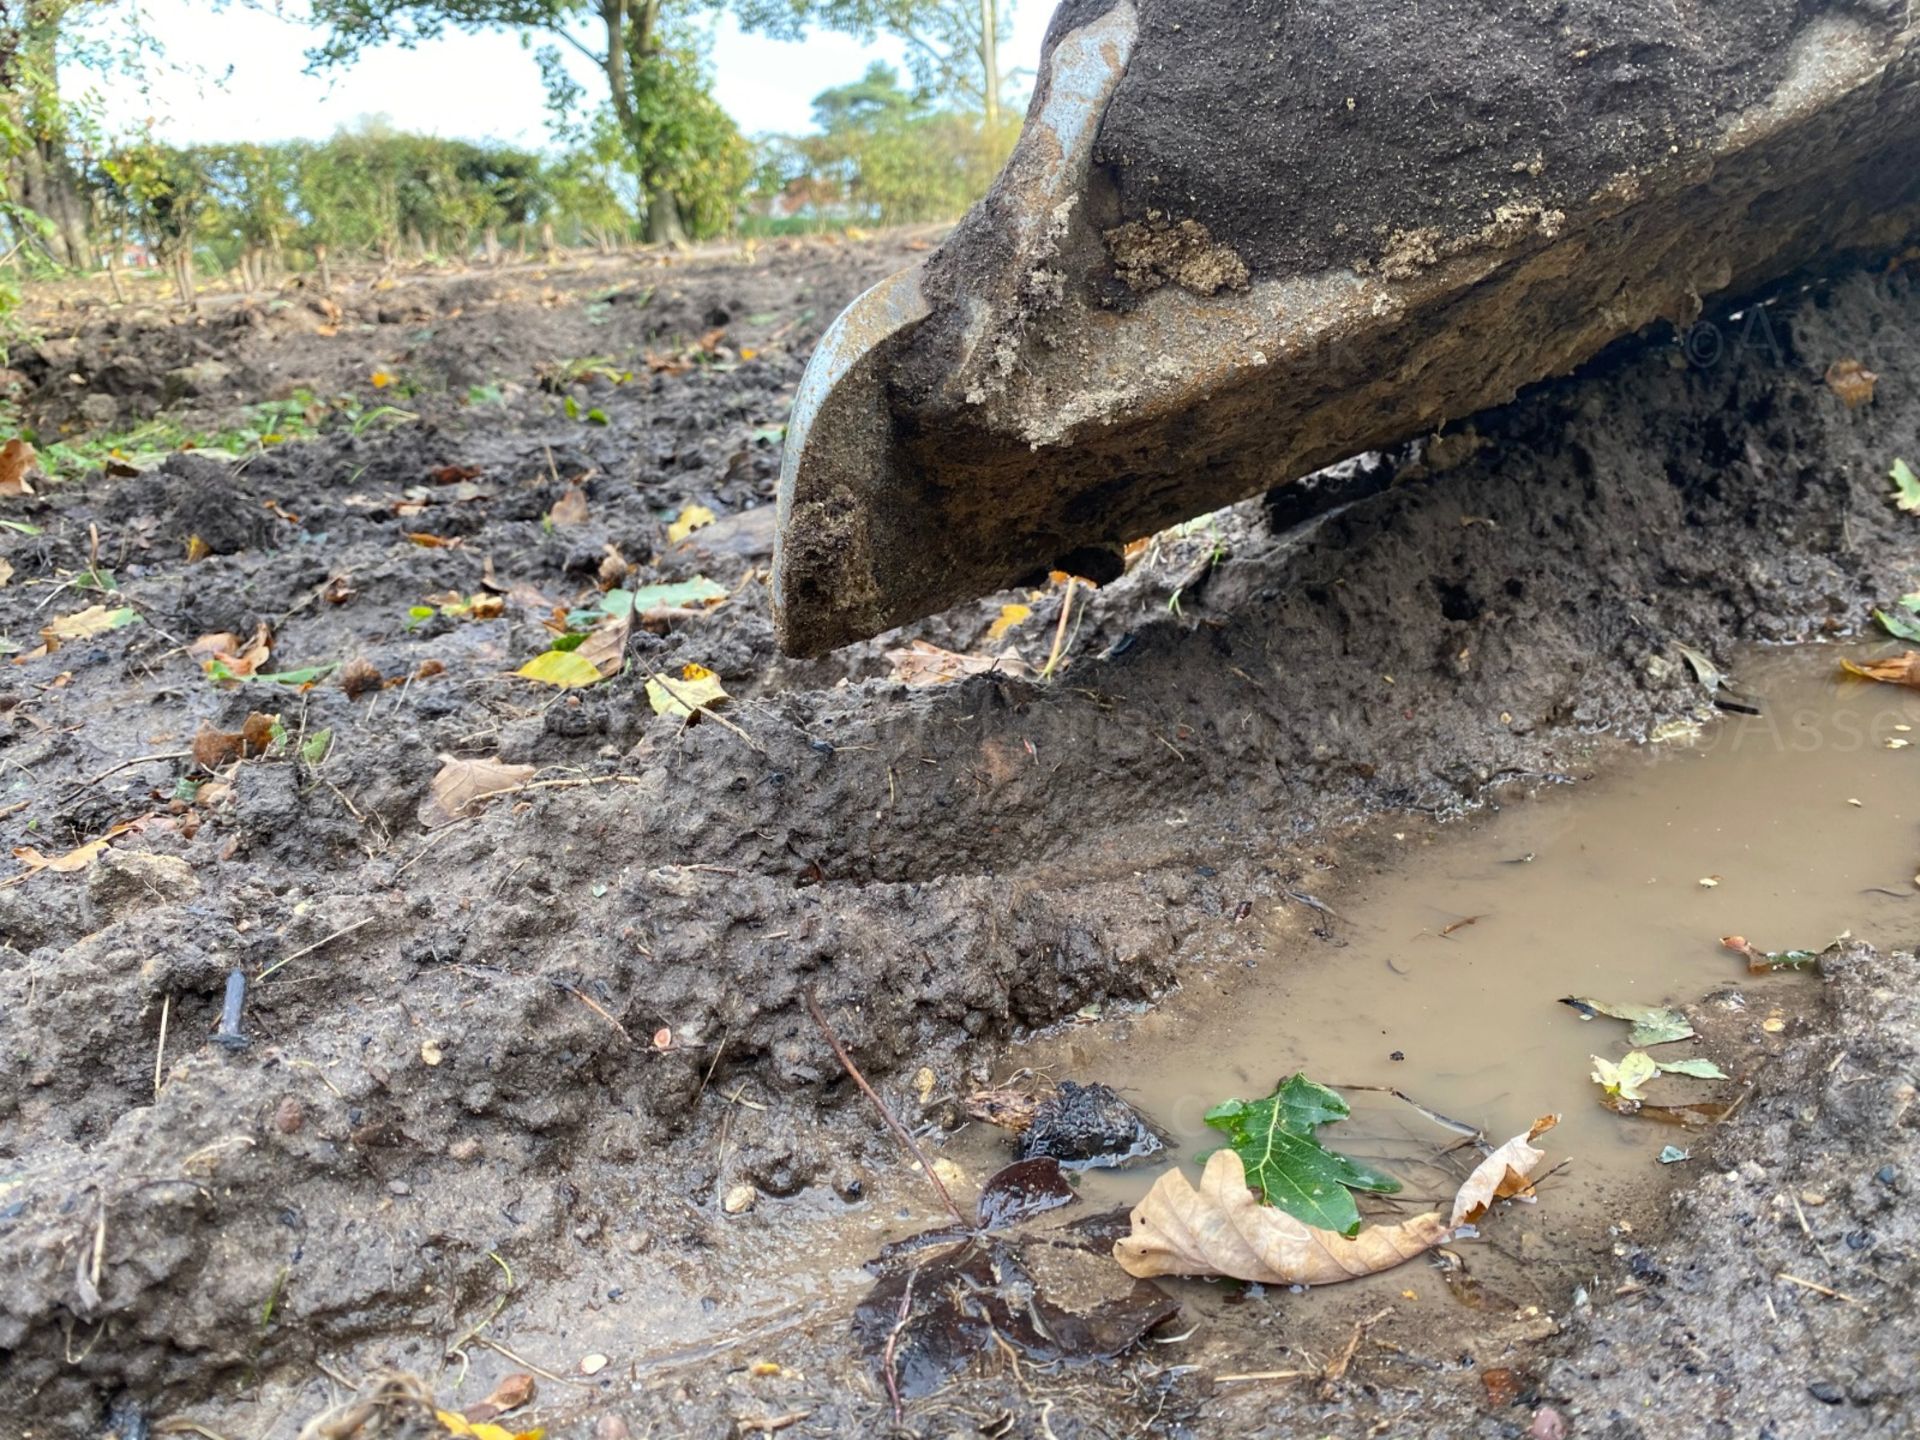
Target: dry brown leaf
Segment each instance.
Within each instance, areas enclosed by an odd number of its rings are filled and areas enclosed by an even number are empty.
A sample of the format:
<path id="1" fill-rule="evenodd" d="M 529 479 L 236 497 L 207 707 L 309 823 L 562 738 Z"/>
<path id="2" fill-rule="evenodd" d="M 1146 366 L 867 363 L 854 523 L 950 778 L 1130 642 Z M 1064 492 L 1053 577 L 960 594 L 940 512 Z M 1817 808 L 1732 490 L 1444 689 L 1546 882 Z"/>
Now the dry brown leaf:
<path id="1" fill-rule="evenodd" d="M 21 438 L 15 437 L 0 447 L 0 496 L 29 496 L 35 493 L 25 477 L 37 467 L 37 456 L 33 447 Z"/>
<path id="2" fill-rule="evenodd" d="M 1517 1197 L 1533 1198 L 1534 1192 L 1528 1177 L 1544 1156 L 1530 1142 L 1559 1122 L 1557 1114 L 1538 1118 L 1527 1133 L 1511 1139 L 1484 1158 L 1457 1191 L 1451 1214 L 1451 1225 L 1454 1229 L 1478 1221 L 1497 1199 Z"/>
<path id="3" fill-rule="evenodd" d="M 421 807 L 421 820 L 429 826 L 448 823 L 476 812 L 482 803 L 494 795 L 517 788 L 532 779 L 538 767 L 505 763 L 496 758 L 466 759 L 442 756 L 442 768 L 431 783 L 429 800 Z"/>
<path id="4" fill-rule="evenodd" d="M 1494 1199 L 1524 1192 L 1527 1173 L 1542 1155 L 1527 1142 L 1558 1117 L 1545 1117 L 1528 1134 L 1516 1137 L 1484 1159 L 1456 1195 L 1452 1221 L 1432 1211 L 1394 1225 L 1366 1227 L 1352 1238 L 1310 1226 L 1283 1211 L 1262 1203 L 1247 1185 L 1242 1158 L 1230 1147 L 1216 1151 L 1208 1160 L 1197 1191 L 1178 1170 L 1163 1174 L 1131 1216 L 1132 1233 L 1117 1243 L 1113 1254 L 1124 1270 L 1139 1279 L 1163 1275 L 1218 1276 L 1274 1285 L 1322 1285 L 1357 1278 L 1395 1266 L 1451 1238 L 1468 1216 L 1483 1214 Z"/>
<path id="5" fill-rule="evenodd" d="M 363 657 L 357 657 L 343 664 L 339 677 L 339 684 L 350 700 L 357 699 L 364 694 L 382 687 L 385 682 L 385 678 L 379 668 Z"/>
<path id="6" fill-rule="evenodd" d="M 1162 1175 L 1131 1216 L 1132 1233 L 1115 1244 L 1114 1257 L 1130 1275 L 1144 1279 L 1162 1275 L 1219 1276 L 1272 1285 L 1323 1285 L 1361 1277 L 1399 1264 L 1446 1240 L 1451 1230 L 1438 1212 L 1421 1213 L 1393 1227 L 1369 1226 L 1352 1238 L 1314 1228 L 1274 1207 L 1263 1204 L 1247 1186 L 1242 1158 L 1231 1148 L 1221 1148 L 1208 1159 L 1197 1191 L 1177 1169 Z"/>
<path id="7" fill-rule="evenodd" d="M 536 1390 L 534 1376 L 523 1371 L 505 1375 L 485 1399 L 466 1408 L 463 1413 L 465 1420 L 477 1423 L 489 1422 L 504 1414 L 527 1405 L 535 1398 Z"/>
<path id="8" fill-rule="evenodd" d="M 922 640 L 915 640 L 905 647 L 885 652 L 892 667 L 888 678 L 911 685 L 929 685 L 949 683 L 968 676 L 992 672 L 1017 677 L 1027 676 L 1031 669 L 1012 652 L 997 657 L 962 654 L 946 650 Z"/>
<path id="9" fill-rule="evenodd" d="M 1854 358 L 1842 358 L 1834 361 L 1827 369 L 1825 379 L 1829 387 L 1850 411 L 1873 400 L 1878 375 Z"/>
<path id="10" fill-rule="evenodd" d="M 583 488 L 570 485 L 561 498 L 554 504 L 549 513 L 549 518 L 554 528 L 584 525 L 589 519 L 588 503 Z"/>
<path id="11" fill-rule="evenodd" d="M 192 758 L 199 767 L 211 771 L 231 763 L 264 754 L 272 742 L 278 716 L 255 711 L 249 714 L 240 731 L 228 732 L 205 726 L 195 736 L 192 743 Z"/>
<path id="12" fill-rule="evenodd" d="M 1880 682 L 1920 688 L 1920 653 L 1909 650 L 1898 656 L 1862 664 L 1843 659 L 1841 665 L 1844 672 L 1858 677 Z"/>
<path id="13" fill-rule="evenodd" d="M 609 617 L 599 622 L 574 652 L 592 663 L 603 677 L 610 678 L 620 672 L 624 665 L 633 616 L 630 610 L 623 615 Z"/>

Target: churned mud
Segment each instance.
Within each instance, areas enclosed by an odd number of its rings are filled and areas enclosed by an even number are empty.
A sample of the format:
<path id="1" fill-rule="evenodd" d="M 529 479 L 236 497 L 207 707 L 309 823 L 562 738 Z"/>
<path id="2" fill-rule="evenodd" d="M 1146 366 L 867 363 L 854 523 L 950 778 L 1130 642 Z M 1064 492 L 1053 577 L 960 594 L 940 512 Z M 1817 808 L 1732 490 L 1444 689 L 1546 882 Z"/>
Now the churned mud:
<path id="1" fill-rule="evenodd" d="M 5 501 L 0 626 L 10 641 L 0 799 L 11 844 L 50 859 L 110 836 L 90 865 L 21 874 L 0 890 L 0 1425 L 39 1440 L 188 1422 L 224 1437 L 293 1437 L 383 1366 L 412 1371 L 458 1408 L 513 1371 L 539 1375 L 530 1419 L 557 1436 L 887 1433 L 895 1403 L 851 1323 L 880 1247 L 941 1223 L 937 1200 L 840 1069 L 808 997 L 895 1111 L 975 1189 L 1007 1146 L 961 1118 L 960 1096 L 1025 1065 L 1122 1084 L 1191 1155 L 1197 1117 L 1152 1078 L 1176 1074 L 1197 1106 L 1303 1066 L 1332 1084 L 1391 1083 L 1490 1132 L 1547 1108 L 1570 1112 L 1540 1204 L 1495 1216 L 1461 1257 L 1479 1299 L 1427 1264 L 1309 1296 L 1171 1283 L 1183 1311 L 1115 1359 L 1079 1365 L 993 1350 L 898 1413 L 907 1434 L 1382 1434 L 1883 1434 L 1913 1421 L 1913 964 L 1901 924 L 1914 866 L 1902 691 L 1846 692 L 1753 660 L 1742 643 L 1863 638 L 1870 608 L 1916 588 L 1915 521 L 1888 500 L 1891 459 L 1920 451 L 1920 294 L 1899 266 L 1820 277 L 1609 353 L 1580 376 L 1340 477 L 1354 503 L 1296 527 L 1285 495 L 1155 538 L 1114 584 L 1003 595 L 811 663 L 775 654 L 763 587 L 779 426 L 808 345 L 844 300 L 917 252 L 895 240 L 356 288 L 327 316 L 296 295 L 220 309 L 192 328 L 91 317 L 19 367 L 40 424 L 129 424 L 170 404 L 211 415 L 289 384 L 376 402 L 375 370 L 405 378 L 407 421 L 319 420 L 319 436 L 231 466 L 187 455 Z M 1580 993 L 1684 1003 L 1743 1103 L 1711 1131 L 1657 1137 L 1582 1105 L 1594 1028 L 1552 1002 L 1581 976 Z M 550 642 L 546 621 L 597 596 L 616 552 L 629 587 L 706 576 L 728 599 L 636 627 L 623 674 L 568 692 L 513 675 Z M 192 642 L 266 624 L 274 673 L 337 666 L 307 686 L 210 680 Z M 447 824 L 429 802 L 447 756 L 537 767 L 525 786 Z M 1735 737 L 1801 712 L 1862 725 L 1858 750 L 1722 755 Z M 1027 662 L 946 686 L 901 683 L 887 653 L 910 639 Z M 1716 936 L 1815 948 L 1849 925 L 1860 939 L 1813 974 L 1749 979 Z M 653 710 L 645 679 L 710 668 L 733 698 L 693 725 Z M 1679 644 L 1731 666 L 1764 713 L 1726 728 Z M 1642 769 L 1633 743 L 1682 715 L 1704 717 L 1713 749 Z M 239 733 L 251 713 L 276 714 L 286 738 L 262 757 L 192 753 L 203 729 Z M 44 626 L 100 602 L 140 619 L 29 659 Z M 1353 1125 L 1422 1146 L 1419 1115 L 1358 1091 Z M 1823 378 L 1846 357 L 1880 376 L 1873 401 L 1850 409 Z M 238 1047 L 214 1035 L 232 971 L 249 976 Z M 1336 1379 L 1320 1379 L 1359 1321 L 1391 1307 Z M 681 542 L 667 530 L 693 504 L 720 517 Z M 1092 1209 L 1147 1177 L 1081 1182 Z M 1493 803 L 1502 812 L 1460 835 L 1441 823 Z M 447 593 L 501 601 L 441 613 Z"/>

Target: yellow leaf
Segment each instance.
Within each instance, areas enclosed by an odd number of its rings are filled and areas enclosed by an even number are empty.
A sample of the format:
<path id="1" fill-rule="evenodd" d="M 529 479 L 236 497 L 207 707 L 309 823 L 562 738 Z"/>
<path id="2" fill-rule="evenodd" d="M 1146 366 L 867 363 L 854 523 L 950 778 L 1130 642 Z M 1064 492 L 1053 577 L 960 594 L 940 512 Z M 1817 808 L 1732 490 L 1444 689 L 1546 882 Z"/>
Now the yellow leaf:
<path id="1" fill-rule="evenodd" d="M 1013 603 L 1002 606 L 999 617 L 989 626 L 988 635 L 989 640 L 998 640 L 1004 637 L 1007 632 L 1030 617 L 1032 612 L 1030 607 L 1024 604 Z"/>
<path id="2" fill-rule="evenodd" d="M 669 543 L 677 544 L 685 539 L 696 530 L 715 522 L 717 516 L 710 508 L 695 503 L 684 508 L 678 517 L 668 528 Z"/>
<path id="3" fill-rule="evenodd" d="M 600 669 L 589 659 L 574 651 L 548 651 L 529 661 L 516 672 L 519 676 L 543 683 L 566 688 L 574 688 L 594 684 L 603 678 Z"/>
<path id="4" fill-rule="evenodd" d="M 729 698 L 719 677 L 713 672 L 695 663 L 689 663 L 682 667 L 681 677 L 670 681 L 657 677 L 649 678 L 646 689 L 649 701 L 655 712 L 667 716 L 689 717 L 698 709 L 709 707 Z"/>
<path id="5" fill-rule="evenodd" d="M 488 1422 L 472 1422 L 455 1412 L 436 1409 L 435 1417 L 445 1428 L 447 1434 L 460 1437 L 470 1437 L 474 1440 L 544 1440 L 544 1428 L 513 1432 L 502 1426 Z"/>

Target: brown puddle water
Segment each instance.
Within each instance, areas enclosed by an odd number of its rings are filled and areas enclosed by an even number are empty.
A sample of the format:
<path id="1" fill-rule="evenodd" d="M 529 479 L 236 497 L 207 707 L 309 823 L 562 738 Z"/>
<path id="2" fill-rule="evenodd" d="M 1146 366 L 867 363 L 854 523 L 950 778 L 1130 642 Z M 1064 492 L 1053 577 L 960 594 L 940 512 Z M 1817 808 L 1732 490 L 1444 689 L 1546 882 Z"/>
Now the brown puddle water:
<path id="1" fill-rule="evenodd" d="M 1562 1308 L 1547 1268 L 1591 1269 L 1591 1255 L 1656 1215 L 1664 1181 L 1687 1176 L 1656 1163 L 1663 1146 L 1700 1147 L 1698 1133 L 1601 1109 L 1588 1057 L 1625 1054 L 1627 1025 L 1581 1018 L 1557 1001 L 1568 994 L 1639 1005 L 1708 1003 L 1699 1019 L 1703 1035 L 1752 1042 L 1717 1046 L 1710 1037 L 1651 1048 L 1660 1061 L 1710 1055 L 1735 1077 L 1764 1060 L 1764 1018 L 1807 1010 L 1818 982 L 1808 975 L 1751 976 L 1717 937 L 1740 933 L 1763 949 L 1820 948 L 1845 930 L 1878 945 L 1903 938 L 1920 858 L 1920 727 L 1920 694 L 1839 677 L 1837 648 L 1750 655 L 1737 677 L 1763 714 L 1727 717 L 1698 736 L 1613 755 L 1593 782 L 1512 795 L 1499 810 L 1459 824 L 1404 831 L 1405 862 L 1339 900 L 1332 918 L 1297 902 L 1283 907 L 1260 965 L 1198 979 L 1150 1013 L 1066 1031 L 1025 1048 L 1015 1058 L 1047 1074 L 1115 1085 L 1173 1138 L 1181 1164 L 1220 1140 L 1201 1117 L 1222 1098 L 1260 1096 L 1295 1069 L 1344 1091 L 1355 1115 L 1324 1133 L 1330 1143 L 1384 1166 L 1406 1182 L 1404 1211 L 1444 1204 L 1475 1155 L 1436 1156 L 1457 1138 L 1391 1096 L 1350 1087 L 1390 1086 L 1501 1141 L 1549 1111 L 1564 1118 L 1542 1142 L 1555 1172 L 1536 1207 L 1511 1207 L 1462 1258 L 1501 1288 L 1500 1300 Z M 1162 1167 L 1087 1173 L 1081 1192 L 1093 1204 L 1133 1203 Z M 1648 1097 L 1672 1104 L 1737 1096 L 1740 1085 L 1663 1076 Z M 1416 1263 L 1354 1288 L 1399 1294 L 1440 1289 Z M 988 1170 L 1001 1147 L 975 1127 L 953 1146 Z"/>
<path id="2" fill-rule="evenodd" d="M 1119 1088 L 1176 1142 L 1171 1162 L 1185 1166 L 1218 1139 L 1201 1117 L 1222 1098 L 1259 1096 L 1296 1069 L 1344 1091 L 1355 1114 L 1324 1133 L 1330 1143 L 1396 1173 L 1407 1188 L 1386 1207 L 1362 1200 L 1374 1219 L 1444 1205 L 1477 1156 L 1411 1106 L 1360 1086 L 1392 1086 L 1499 1142 L 1548 1111 L 1565 1117 L 1543 1141 L 1552 1172 L 1536 1206 L 1512 1205 L 1452 1249 L 1461 1266 L 1420 1259 L 1376 1277 L 1284 1299 L 1287 1344 L 1325 1351 L 1358 1317 L 1391 1303 L 1401 1325 L 1443 1327 L 1463 1352 L 1525 1305 L 1563 1314 L 1575 1285 L 1592 1283 L 1601 1254 L 1645 1234 L 1661 1213 L 1666 1188 L 1706 1161 L 1659 1165 L 1661 1147 L 1702 1148 L 1702 1134 L 1601 1110 L 1588 1056 L 1625 1053 L 1627 1025 L 1579 1019 L 1559 997 L 1691 1006 L 1704 1038 L 1653 1048 L 1660 1060 L 1709 1055 L 1736 1077 L 1766 1062 L 1766 1017 L 1810 1012 L 1819 981 L 1805 974 L 1750 976 L 1717 937 L 1741 933 L 1763 949 L 1820 948 L 1845 929 L 1878 945 L 1902 939 L 1920 851 L 1920 694 L 1837 678 L 1839 649 L 1809 647 L 1748 657 L 1737 676 L 1764 714 L 1725 717 L 1696 738 L 1629 750 L 1596 738 L 1597 779 L 1508 796 L 1500 808 L 1460 823 L 1409 822 L 1380 873 L 1328 892 L 1335 916 L 1290 902 L 1268 919 L 1255 965 L 1222 964 L 1149 1012 L 1066 1029 L 1013 1050 L 1006 1064 Z M 716 1247 L 664 1274 L 645 1256 L 647 1305 L 602 1307 L 588 1278 L 546 1326 L 524 1315 L 515 1341 L 562 1355 L 607 1350 L 636 1382 L 717 1354 L 758 1355 L 796 1327 L 840 1327 L 871 1282 L 861 1265 L 886 1243 L 942 1223 L 923 1183 L 904 1160 L 854 1213 L 804 1199 L 783 1208 L 781 1244 L 715 1232 Z M 1193 1340 L 1168 1349 L 1169 1363 L 1193 1360 L 1212 1337 L 1231 1363 L 1248 1332 L 1222 1310 L 1241 1301 L 1238 1287 L 1172 1281 Z M 939 1147 L 966 1174 L 959 1200 L 1013 1157 L 1004 1133 L 974 1123 Z M 1166 1165 L 1081 1175 L 1082 1212 L 1136 1201 Z M 1650 1086 L 1650 1099 L 1680 1103 L 1737 1096 L 1741 1085 L 1673 1077 Z"/>

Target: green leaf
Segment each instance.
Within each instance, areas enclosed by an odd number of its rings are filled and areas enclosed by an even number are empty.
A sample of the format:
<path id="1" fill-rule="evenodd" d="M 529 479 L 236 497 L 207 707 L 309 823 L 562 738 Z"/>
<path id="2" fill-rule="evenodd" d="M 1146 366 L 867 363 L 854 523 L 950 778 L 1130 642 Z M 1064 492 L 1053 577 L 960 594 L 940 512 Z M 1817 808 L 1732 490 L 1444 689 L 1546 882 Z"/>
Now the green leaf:
<path id="1" fill-rule="evenodd" d="M 330 750 L 332 743 L 332 733 L 330 728 L 324 728 L 311 735 L 299 748 L 299 753 L 302 760 L 310 766 L 318 766 Z"/>
<path id="2" fill-rule="evenodd" d="M 1910 513 L 1920 512 L 1920 480 L 1904 459 L 1896 459 L 1889 474 L 1896 488 L 1894 497 L 1897 508 Z"/>
<path id="3" fill-rule="evenodd" d="M 612 601 L 615 594 L 626 595 L 626 607 L 644 612 L 649 610 L 671 608 L 697 608 L 715 603 L 726 598 L 729 592 L 722 586 L 702 575 L 689 580 L 675 583 L 647 585 L 630 594 L 618 591 L 608 593 L 602 600 L 608 614 L 623 613 Z"/>
<path id="4" fill-rule="evenodd" d="M 1907 614 L 1893 613 L 1876 608 L 1872 613 L 1875 619 L 1888 633 L 1896 638 L 1913 643 L 1920 643 L 1920 622 L 1910 619 Z"/>
<path id="5" fill-rule="evenodd" d="M 1243 1162 L 1249 1184 L 1260 1191 L 1267 1202 L 1312 1226 L 1351 1235 L 1362 1223 L 1351 1189 L 1390 1193 L 1401 1189 L 1398 1181 L 1321 1145 L 1313 1133 L 1320 1126 L 1347 1118 L 1351 1109 L 1338 1094 L 1298 1073 L 1282 1081 L 1268 1097 L 1254 1101 L 1230 1100 L 1212 1108 L 1204 1117 L 1207 1124 L 1222 1131 Z"/>
<path id="6" fill-rule="evenodd" d="M 1675 1062 L 1658 1062 L 1658 1068 L 1661 1072 L 1703 1079 L 1727 1080 L 1731 1078 L 1712 1061 L 1702 1056 Z"/>
<path id="7" fill-rule="evenodd" d="M 1642 1087 L 1658 1076 L 1660 1068 L 1645 1051 L 1633 1050 L 1617 1064 L 1598 1056 L 1591 1056 L 1594 1066 L 1592 1077 L 1608 1095 L 1632 1102 L 1644 1101 Z"/>
<path id="8" fill-rule="evenodd" d="M 521 677 L 564 688 L 575 688 L 597 683 L 603 678 L 599 669 L 588 658 L 567 650 L 553 649 L 535 657 L 515 672 Z"/>
<path id="9" fill-rule="evenodd" d="M 1616 1005 L 1586 997 L 1563 997 L 1560 1003 L 1567 1005 L 1588 1020 L 1601 1016 L 1627 1021 L 1633 1026 L 1627 1040 L 1635 1047 L 1664 1044 L 1693 1037 L 1695 1031 L 1682 1013 L 1669 1007 Z"/>

